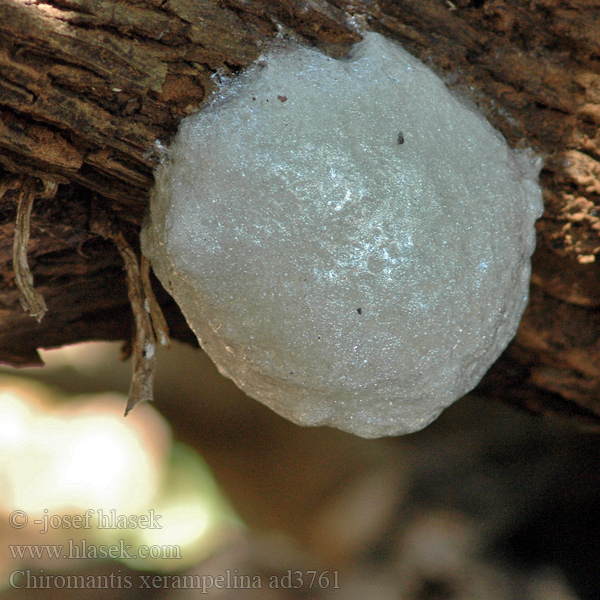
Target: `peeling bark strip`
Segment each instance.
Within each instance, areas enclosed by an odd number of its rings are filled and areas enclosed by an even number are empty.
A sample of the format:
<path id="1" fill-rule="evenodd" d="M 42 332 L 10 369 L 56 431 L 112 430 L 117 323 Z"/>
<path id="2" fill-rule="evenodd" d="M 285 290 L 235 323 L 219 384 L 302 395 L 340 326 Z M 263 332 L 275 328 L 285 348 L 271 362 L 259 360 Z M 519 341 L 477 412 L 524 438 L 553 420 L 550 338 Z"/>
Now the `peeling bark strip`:
<path id="1" fill-rule="evenodd" d="M 153 392 L 156 356 L 156 340 L 155 331 L 163 346 L 170 346 L 168 327 L 151 286 L 149 271 L 150 265 L 147 259 L 142 256 L 140 268 L 136 254 L 121 231 L 117 230 L 113 220 L 100 208 L 91 223 L 91 228 L 104 238 L 112 241 L 120 254 L 126 275 L 129 304 L 134 317 L 135 329 L 131 349 L 133 356 L 133 370 L 125 416 L 139 403 L 153 400 Z"/>
<path id="2" fill-rule="evenodd" d="M 109 234 L 122 257 L 127 278 L 129 299 L 135 320 L 136 329 L 133 347 L 133 371 L 131 384 L 125 412 L 125 416 L 140 402 L 153 400 L 153 390 L 156 358 L 155 346 L 156 342 L 149 311 L 145 308 L 146 300 L 137 257 L 121 233 Z"/>
<path id="3" fill-rule="evenodd" d="M 21 186 L 18 203 L 13 245 L 13 265 L 16 283 L 20 293 L 20 299 L 23 310 L 27 312 L 40 323 L 47 309 L 43 296 L 34 289 L 33 278 L 28 263 L 27 250 L 30 234 L 30 218 L 35 196 L 35 181 L 29 177 L 24 177 Z"/>
<path id="4" fill-rule="evenodd" d="M 140 268 L 141 279 L 145 300 L 144 307 L 150 315 L 155 335 L 164 347 L 170 348 L 169 329 L 159 304 L 156 299 L 152 286 L 150 278 L 150 261 L 142 254 Z"/>
<path id="5" fill-rule="evenodd" d="M 155 369 L 155 345 L 156 341 L 150 313 L 147 309 L 149 302 L 144 292 L 144 285 L 137 258 L 135 253 L 121 232 L 112 232 L 110 225 L 96 223 L 95 227 L 99 233 L 113 241 L 121 256 L 126 275 L 129 300 L 135 321 L 135 334 L 132 345 L 133 361 L 133 367 L 132 378 L 125 413 L 125 417 L 138 403 L 153 400 L 153 392 Z M 161 312 L 159 322 L 165 322 Z"/>
<path id="6" fill-rule="evenodd" d="M 379 0 L 304 0 L 0 0 L 0 187 L 23 175 L 61 184 L 53 203 L 35 202 L 29 252 L 38 291 L 42 291 L 49 309 L 41 325 L 22 312 L 12 264 L 12 243 L 15 218 L 15 189 L 0 198 L 0 360 L 18 364 L 40 363 L 36 349 L 91 339 L 122 339 L 131 311 L 125 298 L 121 255 L 90 230 L 91 195 L 126 224 L 140 224 L 160 152 L 157 140 L 167 146 L 181 118 L 199 110 L 215 86 L 214 72 L 234 75 L 258 57 L 278 31 L 290 34 L 339 57 L 358 39 L 357 22 L 394 38 L 448 79 L 481 108 L 512 145 L 532 146 L 543 154 L 546 211 L 538 226 L 538 250 L 534 256 L 532 299 L 516 339 L 484 384 L 487 393 L 539 412 L 564 412 L 600 422 L 600 271 L 595 261 L 600 249 L 600 7 L 597 0 L 483 0 Z M 178 310 L 165 294 L 160 298 L 174 336 L 192 339 Z"/>

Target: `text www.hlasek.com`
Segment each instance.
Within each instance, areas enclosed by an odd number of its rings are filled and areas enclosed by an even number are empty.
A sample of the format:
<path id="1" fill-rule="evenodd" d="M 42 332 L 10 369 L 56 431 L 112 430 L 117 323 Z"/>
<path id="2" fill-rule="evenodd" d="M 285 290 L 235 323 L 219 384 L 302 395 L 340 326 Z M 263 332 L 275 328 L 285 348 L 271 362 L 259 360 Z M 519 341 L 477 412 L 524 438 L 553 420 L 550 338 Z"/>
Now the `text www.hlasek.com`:
<path id="1" fill-rule="evenodd" d="M 120 540 L 114 545 L 104 545 L 88 544 L 84 538 L 76 542 L 68 540 L 66 545 L 8 545 L 13 559 L 41 559 L 45 558 L 56 559 L 112 559 L 116 560 L 135 559 L 182 559 L 179 545 L 140 545 L 134 552 L 131 545 L 124 544 L 124 540 Z"/>

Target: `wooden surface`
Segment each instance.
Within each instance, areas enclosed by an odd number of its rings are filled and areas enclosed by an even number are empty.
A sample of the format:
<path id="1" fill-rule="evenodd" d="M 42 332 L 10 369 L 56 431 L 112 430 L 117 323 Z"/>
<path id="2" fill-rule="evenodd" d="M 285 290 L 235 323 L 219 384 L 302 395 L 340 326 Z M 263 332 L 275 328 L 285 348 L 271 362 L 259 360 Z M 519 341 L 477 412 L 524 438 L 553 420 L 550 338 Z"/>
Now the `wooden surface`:
<path id="1" fill-rule="evenodd" d="M 600 422 L 600 274 L 595 258 L 600 249 L 600 2 L 596 0 L 407 0 L 387 1 L 195 0 L 0 0 L 0 190 L 0 229 L 0 361 L 27 365 L 38 361 L 36 349 L 90 339 L 129 339 L 132 321 L 120 258 L 112 244 L 91 231 L 97 211 L 108 211 L 133 244 L 146 206 L 154 168 L 182 117 L 197 112 L 222 76 L 231 76 L 252 62 L 278 33 L 296 36 L 338 57 L 360 38 L 360 27 L 370 28 L 395 39 L 441 74 L 458 93 L 471 99 L 514 147 L 532 147 L 543 156 L 544 215 L 538 224 L 538 246 L 533 262 L 531 301 L 516 339 L 482 383 L 481 390 L 491 396 L 542 413 L 561 413 L 594 425 Z M 37 200 L 33 207 L 29 259 L 37 290 L 43 294 L 49 309 L 40 325 L 21 310 L 11 260 L 19 178 L 23 174 L 59 184 L 55 198 Z M 164 293 L 159 294 L 175 337 L 193 340 L 174 303 Z"/>

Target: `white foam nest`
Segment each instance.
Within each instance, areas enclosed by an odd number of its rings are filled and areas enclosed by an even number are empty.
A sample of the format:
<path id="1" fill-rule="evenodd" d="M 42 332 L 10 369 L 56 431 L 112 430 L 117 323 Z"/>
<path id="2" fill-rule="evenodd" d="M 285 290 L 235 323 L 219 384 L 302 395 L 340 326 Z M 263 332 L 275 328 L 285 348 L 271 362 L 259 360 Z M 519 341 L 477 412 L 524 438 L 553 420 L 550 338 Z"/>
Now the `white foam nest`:
<path id="1" fill-rule="evenodd" d="M 156 172 L 156 185 L 142 236 L 143 249 L 159 278 L 178 303 L 201 344 L 223 373 L 251 396 L 287 418 L 304 425 L 329 425 L 366 437 L 401 434 L 423 428 L 447 406 L 473 388 L 513 337 L 527 302 L 531 254 L 535 245 L 534 223 L 543 210 L 536 167 L 512 150 L 486 120 L 454 98 L 433 72 L 393 42 L 369 32 L 346 60 L 337 60 L 295 43 L 275 48 L 241 76 L 226 85 L 204 111 L 183 120 L 168 155 Z"/>

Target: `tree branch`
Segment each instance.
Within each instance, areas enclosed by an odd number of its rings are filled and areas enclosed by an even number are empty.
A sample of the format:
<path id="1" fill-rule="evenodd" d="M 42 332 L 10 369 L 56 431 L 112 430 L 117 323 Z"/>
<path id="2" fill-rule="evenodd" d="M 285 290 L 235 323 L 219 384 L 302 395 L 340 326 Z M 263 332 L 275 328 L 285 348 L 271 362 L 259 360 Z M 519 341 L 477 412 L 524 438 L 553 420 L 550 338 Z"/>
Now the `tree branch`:
<path id="1" fill-rule="evenodd" d="M 39 363 L 37 349 L 89 339 L 122 339 L 132 324 L 119 252 L 91 229 L 92 205 L 102 206 L 123 229 L 139 227 L 152 184 L 152 172 L 182 118 L 199 110 L 216 85 L 213 74 L 234 75 L 258 57 L 274 36 L 283 31 L 339 57 L 360 38 L 359 25 L 391 36 L 443 75 L 457 92 L 476 104 L 512 146 L 534 147 L 546 160 L 542 174 L 546 211 L 538 226 L 538 248 L 533 260 L 532 299 L 516 339 L 483 384 L 486 393 L 540 412 L 561 412 L 600 422 L 600 276 L 595 260 L 600 248 L 600 7 L 592 0 L 539 0 L 532 4 L 515 0 L 457 1 L 415 0 L 369 2 L 365 0 L 219 0 L 130 0 L 99 2 L 92 0 L 0 0 L 0 186 L 7 188 L 0 202 L 1 225 L 0 360 L 14 364 Z M 28 263 L 49 310 L 40 325 L 21 311 L 12 255 L 18 191 L 9 187 L 17 175 L 59 184 L 54 200 L 38 200 L 32 211 Z M 174 337 L 193 339 L 178 310 L 164 292 L 155 287 Z"/>

